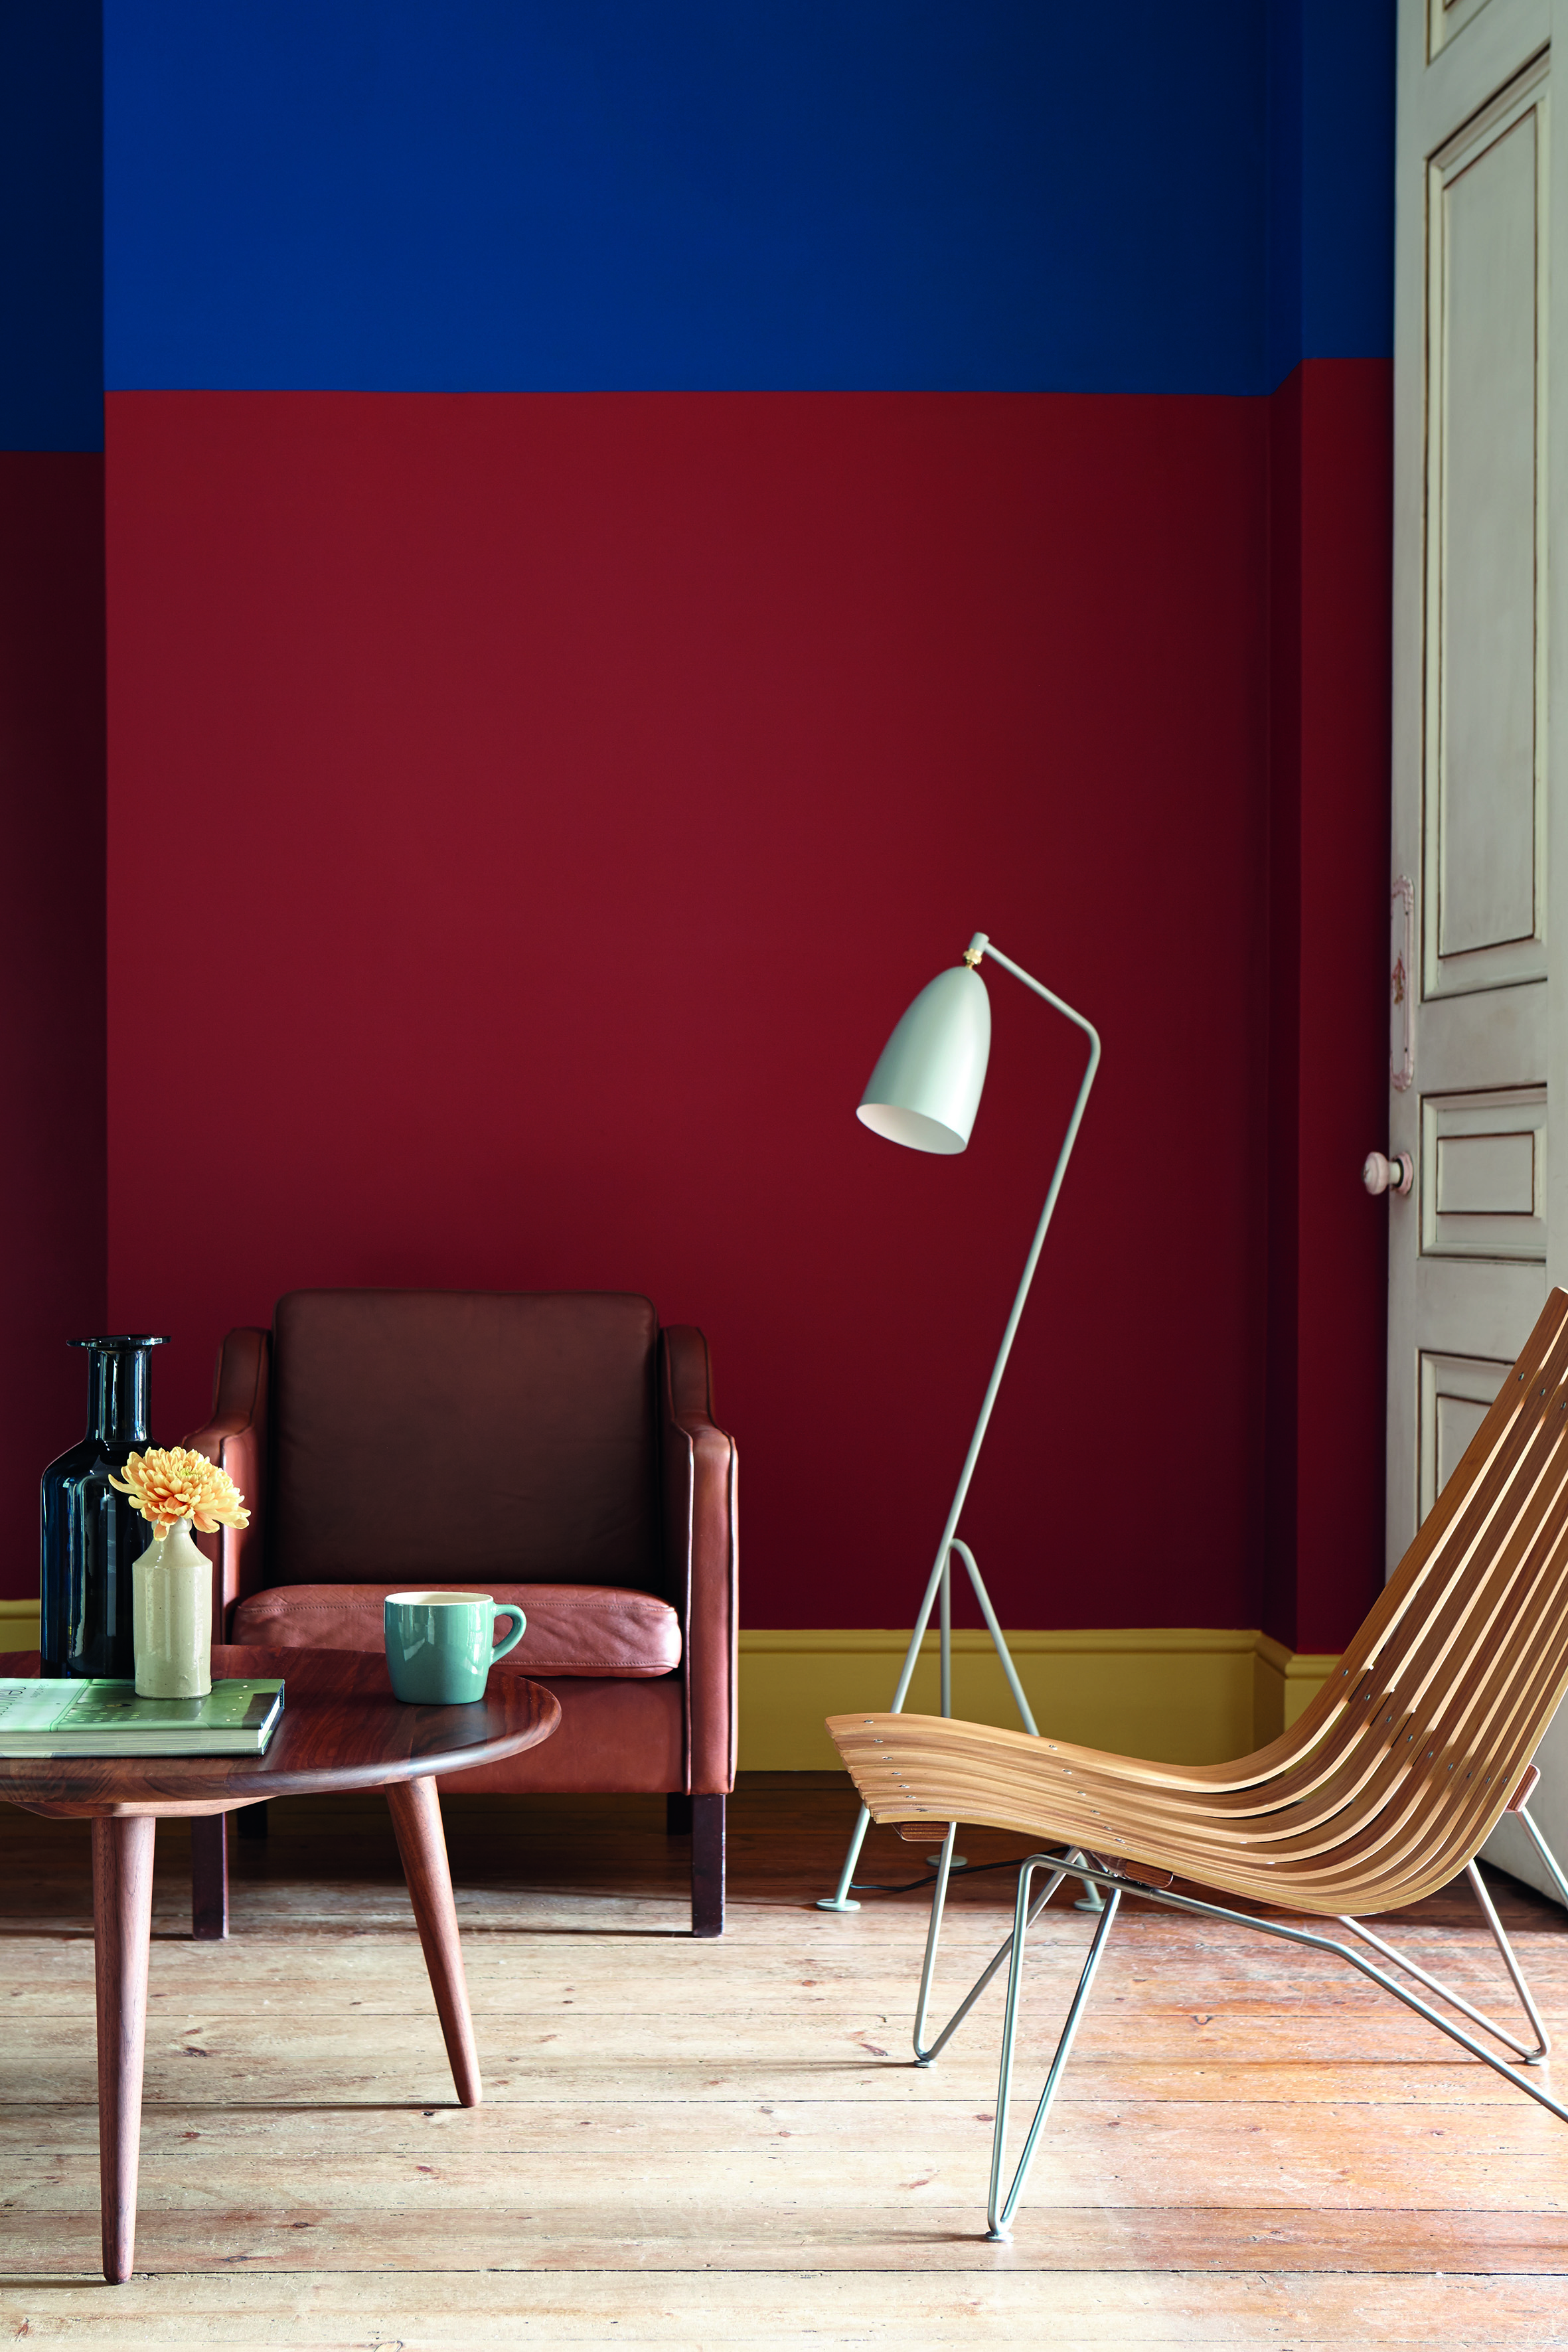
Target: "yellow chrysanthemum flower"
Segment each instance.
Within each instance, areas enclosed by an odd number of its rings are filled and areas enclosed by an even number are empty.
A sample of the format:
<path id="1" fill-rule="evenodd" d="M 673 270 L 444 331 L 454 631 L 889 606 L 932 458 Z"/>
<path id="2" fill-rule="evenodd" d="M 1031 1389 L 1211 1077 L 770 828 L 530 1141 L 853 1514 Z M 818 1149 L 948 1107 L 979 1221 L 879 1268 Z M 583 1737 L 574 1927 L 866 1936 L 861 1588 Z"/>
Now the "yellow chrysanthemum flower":
<path id="1" fill-rule="evenodd" d="M 175 1447 L 149 1449 L 144 1454 L 132 1454 L 127 1460 L 123 1480 L 110 1474 L 110 1484 L 131 1498 L 132 1507 L 153 1524 L 160 1538 L 182 1518 L 191 1518 L 199 1531 L 211 1535 L 221 1523 L 239 1529 L 247 1526 L 249 1517 L 243 1497 L 227 1474 L 193 1449 Z"/>

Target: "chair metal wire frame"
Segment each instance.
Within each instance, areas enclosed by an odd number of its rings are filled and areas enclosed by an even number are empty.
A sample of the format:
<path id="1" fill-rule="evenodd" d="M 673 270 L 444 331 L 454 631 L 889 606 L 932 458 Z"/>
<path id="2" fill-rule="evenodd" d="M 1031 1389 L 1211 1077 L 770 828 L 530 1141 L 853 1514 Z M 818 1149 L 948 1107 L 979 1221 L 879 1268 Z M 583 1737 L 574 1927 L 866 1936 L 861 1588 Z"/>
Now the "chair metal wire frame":
<path id="1" fill-rule="evenodd" d="M 1124 1893 L 1163 1907 L 1215 1919 L 1334 1956 L 1378 1986 L 1566 2124 L 1568 2108 L 1357 1952 L 1334 1938 L 1160 1888 L 1112 1869 L 1078 1847 L 1028 1854 L 1020 1868 L 1013 1928 L 933 2041 L 924 2041 L 957 1823 L 947 1825 L 932 1899 L 913 2034 L 915 2063 L 922 2067 L 934 2063 L 1005 1960 L 1008 1966 L 987 2210 L 987 2238 L 1005 2242 Z M 1091 1882 L 1107 1895 L 1010 2186 L 1003 2186 L 1026 1932 L 1068 1875 Z M 1531 2048 L 1348 1914 L 1338 1923 L 1530 2064 L 1539 2063 L 1550 2053 L 1551 2040 L 1474 1860 L 1466 1873 L 1534 2036 Z M 1567 1906 L 1568 1881 L 1523 1801 L 1510 1809 L 1526 1829 Z M 1035 1875 L 1044 1869 L 1051 1874 L 1043 1893 L 1033 1894 Z"/>

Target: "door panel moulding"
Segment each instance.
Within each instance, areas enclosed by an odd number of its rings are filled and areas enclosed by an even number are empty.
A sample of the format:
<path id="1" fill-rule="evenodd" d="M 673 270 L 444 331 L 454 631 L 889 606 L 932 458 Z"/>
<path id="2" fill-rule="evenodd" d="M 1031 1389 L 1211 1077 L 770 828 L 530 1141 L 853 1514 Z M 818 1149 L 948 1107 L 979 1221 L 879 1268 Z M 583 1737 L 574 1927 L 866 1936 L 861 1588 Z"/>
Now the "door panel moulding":
<path id="1" fill-rule="evenodd" d="M 1487 0 L 1427 0 L 1428 20 L 1428 58 L 1433 59 L 1476 17 L 1487 4 Z"/>
<path id="2" fill-rule="evenodd" d="M 1547 1252 L 1546 1187 L 1547 1088 L 1538 1087 L 1496 1088 L 1467 1095 L 1423 1095 L 1420 1157 L 1421 1248 L 1424 1255 L 1544 1263 Z"/>
<path id="3" fill-rule="evenodd" d="M 1434 156 L 1427 166 L 1426 458 L 1425 799 L 1426 811 L 1422 961 L 1426 999 L 1539 978 L 1544 968 L 1546 815 L 1545 640 L 1546 419 L 1544 338 L 1547 205 L 1546 59 L 1539 58 Z"/>
<path id="4" fill-rule="evenodd" d="M 1418 1513 L 1423 1521 L 1476 1432 L 1511 1364 L 1507 1360 L 1424 1352 L 1420 1358 L 1418 1422 L 1419 1473 Z"/>

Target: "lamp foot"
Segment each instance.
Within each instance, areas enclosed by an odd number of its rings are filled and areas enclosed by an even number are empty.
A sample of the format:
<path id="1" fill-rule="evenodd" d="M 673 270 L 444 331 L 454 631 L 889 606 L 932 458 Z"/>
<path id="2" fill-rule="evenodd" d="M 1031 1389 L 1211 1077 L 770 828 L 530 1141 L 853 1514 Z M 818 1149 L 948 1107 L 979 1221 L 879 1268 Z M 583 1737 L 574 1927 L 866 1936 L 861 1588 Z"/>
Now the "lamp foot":
<path id="1" fill-rule="evenodd" d="M 818 1898 L 816 1907 L 831 1912 L 858 1912 L 861 1906 L 858 1901 L 847 1898 Z"/>

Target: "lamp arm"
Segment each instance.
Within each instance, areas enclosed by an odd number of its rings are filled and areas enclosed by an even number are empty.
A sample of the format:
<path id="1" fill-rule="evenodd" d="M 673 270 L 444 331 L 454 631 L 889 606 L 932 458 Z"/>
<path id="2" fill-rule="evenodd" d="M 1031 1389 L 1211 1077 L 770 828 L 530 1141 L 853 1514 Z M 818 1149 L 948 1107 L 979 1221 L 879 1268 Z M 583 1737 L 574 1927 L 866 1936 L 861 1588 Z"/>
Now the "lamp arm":
<path id="1" fill-rule="evenodd" d="M 1089 1041 L 1089 1057 L 1040 1216 L 987 1386 L 937 1551 L 936 1558 L 889 1712 L 901 1712 L 919 1657 L 923 1638 L 1004 1375 L 1100 1059 L 1101 1045 L 1098 1032 L 1086 1018 L 990 943 L 984 933 L 976 933 L 966 958 L 973 965 L 986 953 L 1081 1031 Z"/>

